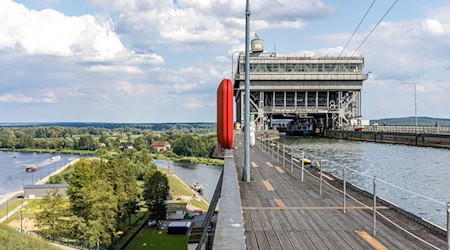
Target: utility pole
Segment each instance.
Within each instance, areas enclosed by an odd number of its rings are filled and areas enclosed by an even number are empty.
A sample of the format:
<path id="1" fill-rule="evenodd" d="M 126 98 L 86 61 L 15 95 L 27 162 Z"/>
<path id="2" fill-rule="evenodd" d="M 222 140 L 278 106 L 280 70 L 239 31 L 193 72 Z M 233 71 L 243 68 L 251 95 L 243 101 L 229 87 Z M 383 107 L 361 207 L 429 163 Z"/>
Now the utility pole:
<path id="1" fill-rule="evenodd" d="M 249 48 L 250 46 L 250 4 L 249 0 L 247 0 L 246 3 L 246 14 L 245 12 L 246 17 L 245 52 L 245 129 L 244 133 L 245 149 L 244 148 L 245 153 L 244 170 L 243 177 L 243 181 L 248 182 L 251 180 L 250 175 L 250 115 L 250 62 L 249 64 L 250 56 Z"/>

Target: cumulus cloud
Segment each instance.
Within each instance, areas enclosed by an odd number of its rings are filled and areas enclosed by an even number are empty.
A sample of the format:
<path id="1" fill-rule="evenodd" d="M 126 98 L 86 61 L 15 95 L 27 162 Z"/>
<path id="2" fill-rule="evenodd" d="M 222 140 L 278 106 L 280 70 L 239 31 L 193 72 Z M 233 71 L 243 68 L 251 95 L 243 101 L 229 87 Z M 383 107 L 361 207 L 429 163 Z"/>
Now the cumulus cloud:
<path id="1" fill-rule="evenodd" d="M 115 32 L 110 20 L 102 21 L 91 15 L 75 16 L 67 16 L 60 12 L 50 9 L 44 9 L 39 11 L 27 9 L 25 6 L 9 0 L 0 1 L 0 52 L 36 56 L 44 55 L 77 58 L 82 61 L 103 62 L 108 62 L 113 61 L 125 64 L 135 64 L 139 63 L 160 64 L 164 63 L 163 57 L 153 54 L 139 54 L 126 48 L 122 43 L 119 37 Z"/>
<path id="2" fill-rule="evenodd" d="M 210 43 L 237 44 L 244 28 L 245 1 L 228 0 L 152 0 L 122 0 L 118 1 L 90 0 L 91 3 L 116 12 L 120 13 L 120 17 L 116 24 L 118 32 L 137 36 L 141 35 L 150 36 L 155 33 L 161 43 L 169 43 L 176 46 L 181 43 L 188 44 Z M 321 0 L 310 1 L 306 0 L 265 0 L 252 3 L 252 28 L 256 31 L 266 29 L 300 29 L 306 27 L 308 20 L 324 18 L 334 14 L 336 10 L 324 4 Z M 185 44 L 184 50 L 193 48 Z"/>

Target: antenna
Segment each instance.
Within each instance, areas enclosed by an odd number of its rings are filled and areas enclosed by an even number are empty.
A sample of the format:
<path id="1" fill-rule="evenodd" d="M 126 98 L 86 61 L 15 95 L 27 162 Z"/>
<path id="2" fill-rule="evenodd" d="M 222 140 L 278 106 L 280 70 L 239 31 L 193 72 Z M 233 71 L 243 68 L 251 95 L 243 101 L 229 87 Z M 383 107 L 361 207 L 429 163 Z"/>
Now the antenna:
<path id="1" fill-rule="evenodd" d="M 276 42 L 274 42 L 274 52 L 276 52 Z"/>

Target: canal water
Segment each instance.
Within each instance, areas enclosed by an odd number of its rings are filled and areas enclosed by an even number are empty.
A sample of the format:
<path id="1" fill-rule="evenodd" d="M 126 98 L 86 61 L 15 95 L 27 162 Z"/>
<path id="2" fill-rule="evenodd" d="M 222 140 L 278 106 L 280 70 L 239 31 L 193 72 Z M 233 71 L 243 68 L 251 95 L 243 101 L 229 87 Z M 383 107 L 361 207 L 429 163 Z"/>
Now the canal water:
<path id="1" fill-rule="evenodd" d="M 224 168 L 210 165 L 198 164 L 192 164 L 185 162 L 174 162 L 166 160 L 155 160 L 156 165 L 160 168 L 164 168 L 165 169 L 170 168 L 170 170 L 183 180 L 186 184 L 190 185 L 196 181 L 198 181 L 203 185 L 204 189 L 204 195 L 203 195 L 206 200 L 211 201 L 218 181 L 220 177 L 221 171 Z"/>
<path id="2" fill-rule="evenodd" d="M 10 152 L 0 152 L 0 195 L 20 190 L 22 189 L 23 185 L 27 185 L 35 183 L 66 164 L 71 160 L 78 157 L 76 156 L 72 155 L 41 153 L 32 153 Z M 37 165 L 38 170 L 32 173 L 26 173 L 26 165 Z"/>
<path id="3" fill-rule="evenodd" d="M 349 170 L 346 175 L 347 181 L 372 193 L 373 185 L 373 176 L 377 177 L 377 194 L 383 198 L 418 216 L 434 223 L 444 228 L 446 227 L 446 202 L 450 202 L 450 150 L 434 148 L 388 144 L 310 137 L 281 137 L 280 142 L 289 145 L 306 152 L 306 158 L 317 159 L 322 158 L 327 159 L 322 162 L 323 170 L 331 173 L 342 179 L 342 166 L 346 166 Z M 430 199 L 424 198 L 423 196 L 429 197 Z"/>

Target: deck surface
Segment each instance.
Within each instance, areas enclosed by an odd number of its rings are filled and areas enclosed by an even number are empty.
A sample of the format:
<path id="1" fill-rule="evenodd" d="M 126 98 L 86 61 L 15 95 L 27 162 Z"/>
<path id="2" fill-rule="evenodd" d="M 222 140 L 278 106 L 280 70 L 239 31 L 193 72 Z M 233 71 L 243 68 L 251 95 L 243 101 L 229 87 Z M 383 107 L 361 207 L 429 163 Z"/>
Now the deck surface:
<path id="1" fill-rule="evenodd" d="M 286 163 L 286 169 L 281 162 L 277 162 L 277 157 L 271 157 L 256 146 L 251 149 L 251 182 L 240 182 L 240 187 L 246 240 L 248 249 L 371 249 L 434 249 L 429 246 L 410 236 L 391 224 L 380 218 L 377 222 L 377 233 L 375 238 L 372 234 L 373 224 L 372 211 L 347 198 L 347 210 L 345 215 L 342 210 L 342 194 L 327 185 L 323 185 L 323 193 L 320 197 L 318 180 L 306 174 L 302 183 L 298 168 L 291 174 L 290 163 Z M 422 226 L 379 204 L 378 210 L 391 219 L 418 235 L 442 249 L 446 248 L 445 242 L 442 236 L 431 234 Z M 242 136 L 236 138 L 234 154 L 239 179 L 242 180 L 244 157 Z M 359 194 L 362 200 L 371 205 L 370 199 Z M 359 195 L 355 191 L 352 195 Z"/>

